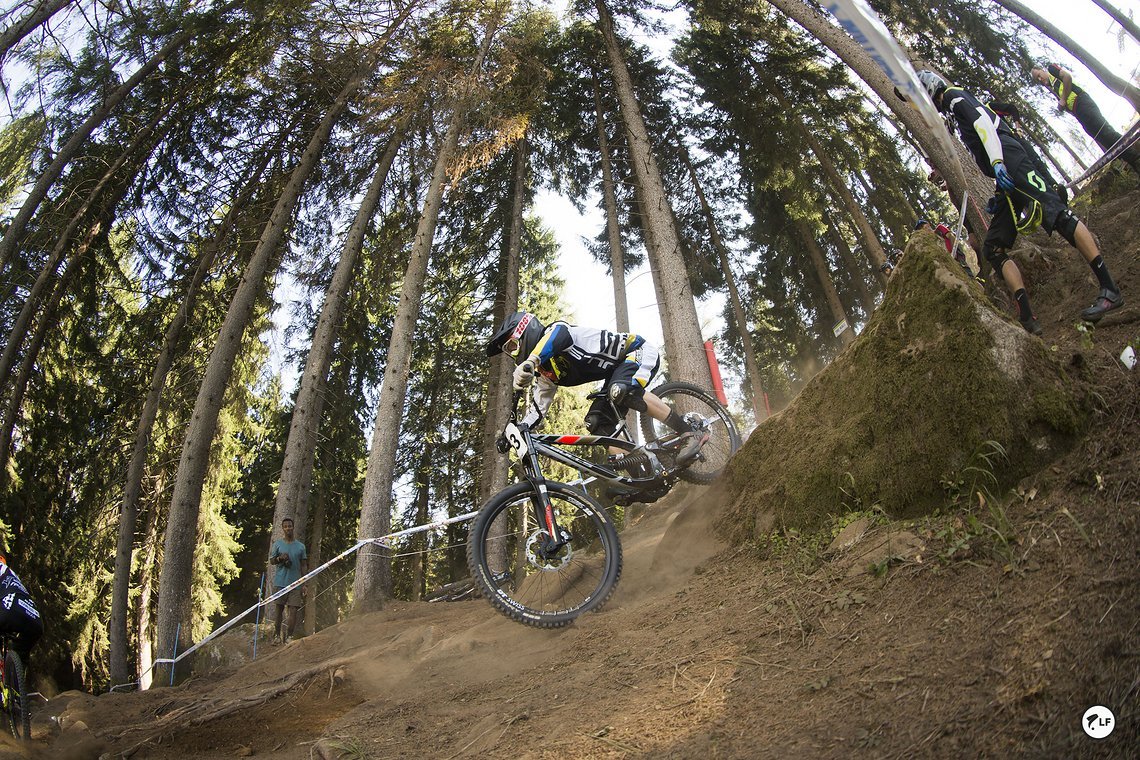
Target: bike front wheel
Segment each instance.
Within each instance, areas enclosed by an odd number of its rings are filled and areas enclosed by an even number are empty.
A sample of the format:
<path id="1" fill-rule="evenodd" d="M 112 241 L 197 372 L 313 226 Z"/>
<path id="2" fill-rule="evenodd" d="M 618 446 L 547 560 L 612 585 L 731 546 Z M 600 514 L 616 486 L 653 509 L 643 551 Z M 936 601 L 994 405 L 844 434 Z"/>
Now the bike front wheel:
<path id="1" fill-rule="evenodd" d="M 16 739 L 30 739 L 30 720 L 24 669 L 20 658 L 15 651 L 7 651 L 4 660 L 4 711 L 7 717 L 6 722 Z"/>
<path id="2" fill-rule="evenodd" d="M 709 484 L 719 476 L 730 459 L 740 447 L 741 439 L 730 414 L 712 395 L 697 385 L 684 382 L 667 382 L 649 390 L 681 416 L 695 430 L 708 432 L 710 437 L 701 450 L 698 458 L 676 474 L 683 480 L 698 484 Z M 643 412 L 640 416 L 641 427 L 646 443 L 675 439 L 677 434 L 661 422 L 654 419 Z"/>
<path id="3" fill-rule="evenodd" d="M 555 550 L 547 549 L 545 526 L 536 526 L 532 498 L 538 498 L 534 488 L 528 481 L 507 488 L 494 496 L 481 509 L 471 524 L 467 549 L 468 563 L 476 586 L 498 611 L 517 622 L 541 628 L 565 627 L 583 613 L 600 609 L 612 595 L 620 578 L 622 566 L 621 546 L 614 525 L 602 506 L 590 496 L 567 485 L 554 482 L 547 482 L 548 495 L 558 525 L 569 539 Z"/>

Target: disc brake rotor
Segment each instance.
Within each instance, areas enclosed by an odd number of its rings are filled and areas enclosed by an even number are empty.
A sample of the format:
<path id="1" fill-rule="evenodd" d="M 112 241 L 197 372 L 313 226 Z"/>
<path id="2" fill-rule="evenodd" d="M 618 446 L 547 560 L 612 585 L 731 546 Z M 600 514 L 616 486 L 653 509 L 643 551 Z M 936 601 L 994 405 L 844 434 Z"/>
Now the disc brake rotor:
<path id="1" fill-rule="evenodd" d="M 526 555 L 530 565 L 545 572 L 553 572 L 563 568 L 572 560 L 573 550 L 568 542 L 560 547 L 555 555 L 549 557 L 542 549 L 542 545 L 546 540 L 547 534 L 543 531 L 536 531 L 529 536 L 526 543 Z"/>

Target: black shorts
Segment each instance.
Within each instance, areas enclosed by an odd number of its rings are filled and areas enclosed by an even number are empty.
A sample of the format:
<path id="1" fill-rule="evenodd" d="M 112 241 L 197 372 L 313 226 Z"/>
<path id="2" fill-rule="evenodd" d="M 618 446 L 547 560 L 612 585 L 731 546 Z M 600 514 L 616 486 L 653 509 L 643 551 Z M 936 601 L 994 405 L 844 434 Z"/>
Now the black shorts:
<path id="1" fill-rule="evenodd" d="M 1048 234 L 1052 232 L 1059 218 L 1066 210 L 1066 206 L 1052 189 L 1049 176 L 1042 177 L 1034 159 L 1016 137 L 1003 133 L 999 134 L 1006 167 L 1017 188 L 1008 195 L 1019 215 L 1034 199 L 1042 205 L 1042 226 Z M 995 249 L 1008 250 L 1013 246 L 1017 236 L 1016 220 L 1007 201 L 999 196 L 998 208 L 985 239 L 984 249 L 987 256 Z"/>
<path id="2" fill-rule="evenodd" d="M 602 391 L 608 393 L 609 388 L 616 383 L 622 383 L 632 388 L 632 400 L 628 397 L 623 404 L 618 405 L 619 411 L 623 413 L 631 409 L 640 410 L 644 409 L 644 402 L 640 400 L 644 393 L 644 387 L 633 378 L 641 365 L 633 361 L 623 361 L 618 365 L 602 387 Z M 594 399 L 585 417 L 587 429 L 595 435 L 611 436 L 616 430 L 619 420 L 607 395 Z M 650 377 L 656 374 L 660 364 L 659 360 L 654 367 Z"/>

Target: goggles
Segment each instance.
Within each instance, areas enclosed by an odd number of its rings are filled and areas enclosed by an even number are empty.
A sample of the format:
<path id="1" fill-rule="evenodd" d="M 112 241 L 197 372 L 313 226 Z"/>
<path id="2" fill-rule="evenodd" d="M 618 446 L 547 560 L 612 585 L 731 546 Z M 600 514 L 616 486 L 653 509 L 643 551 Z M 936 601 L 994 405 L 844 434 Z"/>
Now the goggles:
<path id="1" fill-rule="evenodd" d="M 525 333 L 528 326 L 533 319 L 533 315 L 527 313 L 521 318 L 509 337 L 503 342 L 503 352 L 515 358 L 517 358 L 521 343 L 521 339 Z"/>

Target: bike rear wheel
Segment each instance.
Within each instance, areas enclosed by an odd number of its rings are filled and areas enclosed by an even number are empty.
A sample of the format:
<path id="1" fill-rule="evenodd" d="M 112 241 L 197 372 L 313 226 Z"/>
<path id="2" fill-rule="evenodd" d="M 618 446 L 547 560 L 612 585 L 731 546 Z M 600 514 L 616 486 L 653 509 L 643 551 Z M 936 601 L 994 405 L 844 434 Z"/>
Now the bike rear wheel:
<path id="1" fill-rule="evenodd" d="M 16 652 L 9 650 L 6 654 L 4 660 L 4 682 L 5 698 L 4 711 L 7 717 L 6 722 L 9 728 L 17 739 L 30 739 L 30 720 L 24 669 L 20 657 Z"/>
<path id="2" fill-rule="evenodd" d="M 698 484 L 709 484 L 718 477 L 734 453 L 740 448 L 741 440 L 730 414 L 712 395 L 697 385 L 680 381 L 664 383 L 650 390 L 696 429 L 708 431 L 710 438 L 700 451 L 700 456 L 687 467 L 677 473 L 682 480 Z M 646 443 L 677 437 L 675 432 L 661 422 L 643 412 L 640 416 L 641 429 Z"/>
<path id="3" fill-rule="evenodd" d="M 528 481 L 507 488 L 494 496 L 481 508 L 471 525 L 467 548 L 468 564 L 477 587 L 498 611 L 515 621 L 540 628 L 565 627 L 583 613 L 600 609 L 611 596 L 620 578 L 622 566 L 621 546 L 614 525 L 602 506 L 590 496 L 561 483 L 547 482 L 548 495 L 559 526 L 569 534 L 569 542 L 549 555 L 540 544 L 545 533 L 535 523 L 532 501 L 536 491 Z"/>

